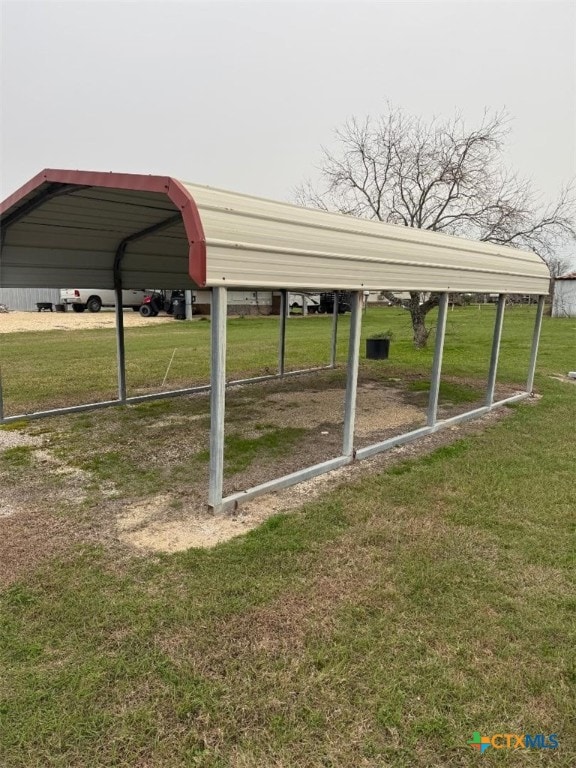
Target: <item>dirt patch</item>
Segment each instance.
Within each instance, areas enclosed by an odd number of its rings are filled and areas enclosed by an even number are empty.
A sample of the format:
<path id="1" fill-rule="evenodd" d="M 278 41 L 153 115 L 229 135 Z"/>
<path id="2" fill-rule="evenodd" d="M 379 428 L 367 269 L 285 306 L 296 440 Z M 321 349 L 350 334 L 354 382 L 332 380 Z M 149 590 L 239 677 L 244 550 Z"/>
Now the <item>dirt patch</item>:
<path id="1" fill-rule="evenodd" d="M 77 330 L 115 327 L 115 311 L 103 311 L 96 313 L 78 313 L 71 311 L 62 313 L 58 312 L 36 312 L 14 311 L 0 314 L 0 333 L 10 333 L 32 331 Z M 174 321 L 172 317 L 160 316 L 153 318 L 142 318 L 139 313 L 130 310 L 123 313 L 124 323 L 125 328 L 156 325 Z"/>
<path id="2" fill-rule="evenodd" d="M 43 502 L 39 499 L 36 504 L 31 504 L 29 499 L 21 503 L 11 501 L 3 506 L 3 511 L 7 511 L 6 515 L 0 514 L 1 533 L 0 538 L 0 584 L 10 584 L 25 575 L 32 567 L 36 567 L 53 556 L 62 555 L 67 552 L 76 544 L 85 544 L 90 542 L 89 530 L 84 526 L 76 525 L 73 520 L 57 513 L 58 504 L 51 504 L 51 499 L 45 498 Z"/>
<path id="3" fill-rule="evenodd" d="M 64 553 L 76 543 L 85 543 L 101 541 L 97 524 L 92 520 L 84 518 L 78 512 L 87 497 L 87 487 L 92 479 L 90 474 L 77 467 L 67 465 L 42 446 L 43 438 L 11 430 L 0 430 L 0 456 L 9 448 L 32 446 L 25 465 L 12 471 L 3 466 L 0 471 L 0 583 L 11 583 L 35 565 L 50 557 Z M 109 490 L 103 485 L 98 491 L 105 498 Z"/>
<path id="4" fill-rule="evenodd" d="M 175 552 L 194 547 L 212 547 L 255 528 L 272 515 L 293 510 L 344 483 L 378 471 L 405 459 L 415 457 L 474 432 L 511 412 L 500 408 L 477 422 L 461 424 L 284 490 L 244 502 L 234 514 L 213 516 L 206 508 L 208 425 L 206 395 L 171 400 L 157 411 L 136 406 L 120 413 L 110 410 L 52 419 L 42 425 L 42 438 L 34 434 L 39 425 L 35 422 L 16 430 L 0 430 L 0 450 L 20 446 L 28 448 L 0 466 L 0 581 L 11 581 L 46 558 L 69 551 L 77 543 L 97 543 L 130 557 L 155 551 Z M 243 469 L 229 471 L 225 480 L 225 494 L 241 490 L 341 454 L 344 392 L 341 381 L 306 379 L 253 385 L 250 399 L 241 390 L 231 390 L 227 397 L 228 414 L 227 433 L 256 452 Z M 405 400 L 403 389 L 365 380 L 358 388 L 357 445 L 374 442 L 407 430 L 412 423 L 422 423 L 425 409 Z M 288 426 L 302 429 L 296 445 L 284 452 L 271 450 L 265 438 Z"/>
<path id="5" fill-rule="evenodd" d="M 355 425 L 355 434 L 362 436 L 384 429 L 394 428 L 424 420 L 424 416 L 422 409 L 412 405 L 403 404 L 399 390 L 389 388 L 370 382 L 359 387 Z M 315 428 L 333 420 L 336 414 L 342 418 L 344 407 L 344 389 L 329 389 L 318 392 L 299 392 L 277 393 L 269 396 L 266 400 L 275 406 L 275 420 L 284 426 Z"/>
<path id="6" fill-rule="evenodd" d="M 41 438 L 25 434 L 19 431 L 2 429 L 0 427 L 0 452 L 11 448 L 22 447 L 37 446 L 42 445 L 42 440 Z"/>
<path id="7" fill-rule="evenodd" d="M 382 470 L 399 462 L 426 454 L 442 446 L 483 430 L 488 425 L 508 416 L 511 412 L 505 409 L 491 412 L 477 422 L 458 425 L 425 437 L 412 444 L 398 447 L 369 459 L 343 467 L 281 491 L 266 495 L 244 502 L 236 512 L 218 515 L 203 511 L 187 509 L 185 515 L 173 520 L 162 519 L 170 502 L 170 497 L 159 497 L 158 503 L 133 506 L 120 515 L 118 522 L 121 540 L 141 550 L 172 553 L 195 547 L 212 547 L 255 528 L 271 516 L 294 510 L 328 492 L 344 482 L 349 482 Z"/>
<path id="8" fill-rule="evenodd" d="M 172 520 L 152 519 L 156 513 L 163 516 L 170 501 L 166 496 L 153 501 L 151 509 L 148 501 L 146 511 L 139 509 L 140 505 L 130 508 L 120 515 L 117 522 L 120 540 L 138 549 L 149 551 L 174 552 L 181 551 L 194 547 L 209 548 L 242 534 L 255 527 L 275 512 L 271 509 L 262 508 L 235 515 L 225 515 L 215 516 L 207 512 L 187 515 L 184 519 Z M 153 509 L 160 500 L 159 508 Z"/>

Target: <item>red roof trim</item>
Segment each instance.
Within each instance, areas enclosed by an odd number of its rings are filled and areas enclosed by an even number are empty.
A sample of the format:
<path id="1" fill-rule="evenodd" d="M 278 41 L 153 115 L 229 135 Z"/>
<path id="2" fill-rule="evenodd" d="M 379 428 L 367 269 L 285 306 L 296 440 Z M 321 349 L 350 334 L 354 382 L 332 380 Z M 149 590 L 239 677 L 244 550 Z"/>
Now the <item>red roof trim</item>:
<path id="1" fill-rule="evenodd" d="M 4 214 L 37 189 L 47 183 L 58 183 L 81 186 L 89 186 L 136 191 L 161 193 L 165 194 L 181 212 L 189 246 L 189 275 L 198 286 L 203 287 L 206 282 L 206 242 L 200 215 L 193 197 L 183 184 L 174 178 L 148 175 L 50 169 L 45 169 L 34 177 L 0 204 L 0 215 Z"/>

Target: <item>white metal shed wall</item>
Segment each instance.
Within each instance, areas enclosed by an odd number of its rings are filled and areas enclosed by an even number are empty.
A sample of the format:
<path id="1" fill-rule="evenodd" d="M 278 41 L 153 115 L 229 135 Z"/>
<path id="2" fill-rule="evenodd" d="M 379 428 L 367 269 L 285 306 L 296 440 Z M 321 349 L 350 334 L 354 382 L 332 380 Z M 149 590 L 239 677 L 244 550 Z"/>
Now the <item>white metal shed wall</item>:
<path id="1" fill-rule="evenodd" d="M 554 286 L 554 295 L 552 313 L 552 317 L 576 317 L 576 277 L 569 279 L 557 279 Z"/>
<path id="2" fill-rule="evenodd" d="M 54 304 L 59 303 L 59 291 L 54 289 L 36 288 L 29 289 L 17 288 L 4 288 L 0 290 L 0 303 L 5 305 L 11 310 L 27 311 L 28 310 L 37 310 L 36 302 L 50 302 Z"/>

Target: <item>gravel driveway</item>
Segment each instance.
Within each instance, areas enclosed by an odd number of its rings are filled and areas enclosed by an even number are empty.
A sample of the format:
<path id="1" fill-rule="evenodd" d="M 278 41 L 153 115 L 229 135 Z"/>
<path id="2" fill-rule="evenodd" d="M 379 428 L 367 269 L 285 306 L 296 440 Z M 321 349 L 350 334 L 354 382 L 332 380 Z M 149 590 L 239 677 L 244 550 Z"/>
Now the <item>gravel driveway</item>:
<path id="1" fill-rule="evenodd" d="M 11 311 L 7 313 L 0 313 L 0 333 L 7 333 L 27 331 L 60 330 L 75 330 L 101 328 L 113 328 L 115 324 L 115 312 L 111 310 L 103 310 L 97 313 L 55 312 L 39 312 Z M 146 325 L 173 322 L 173 318 L 166 316 L 160 316 L 153 318 L 142 318 L 139 313 L 130 310 L 124 310 L 124 324 L 127 328 Z"/>

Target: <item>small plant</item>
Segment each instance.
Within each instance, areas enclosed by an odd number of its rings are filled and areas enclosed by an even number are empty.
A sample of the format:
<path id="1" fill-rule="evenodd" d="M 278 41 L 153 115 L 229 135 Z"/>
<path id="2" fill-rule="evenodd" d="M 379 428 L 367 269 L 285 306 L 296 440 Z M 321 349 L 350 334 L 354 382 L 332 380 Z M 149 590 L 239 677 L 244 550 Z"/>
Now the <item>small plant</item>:
<path id="1" fill-rule="evenodd" d="M 368 336 L 368 339 L 373 340 L 385 339 L 392 340 L 394 337 L 392 330 L 388 330 L 383 332 L 374 333 Z"/>

